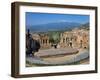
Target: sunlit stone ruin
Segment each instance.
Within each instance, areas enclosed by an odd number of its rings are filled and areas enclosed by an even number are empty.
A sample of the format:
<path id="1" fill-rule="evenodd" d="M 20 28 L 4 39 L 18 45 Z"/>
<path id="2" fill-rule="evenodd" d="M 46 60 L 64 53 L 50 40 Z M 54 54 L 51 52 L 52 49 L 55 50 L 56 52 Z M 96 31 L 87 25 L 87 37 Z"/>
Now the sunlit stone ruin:
<path id="1" fill-rule="evenodd" d="M 82 48 L 86 49 L 89 48 L 89 30 L 79 29 L 74 29 L 71 31 L 66 31 L 60 34 L 60 39 L 58 44 L 57 42 L 57 48 L 68 48 L 66 47 L 71 48 Z M 41 48 L 41 49 L 44 48 L 52 48 L 52 43 L 51 45 L 50 39 L 48 35 L 49 34 L 43 34 L 45 33 L 41 34 L 35 33 L 31 33 L 33 39 L 39 41 Z"/>

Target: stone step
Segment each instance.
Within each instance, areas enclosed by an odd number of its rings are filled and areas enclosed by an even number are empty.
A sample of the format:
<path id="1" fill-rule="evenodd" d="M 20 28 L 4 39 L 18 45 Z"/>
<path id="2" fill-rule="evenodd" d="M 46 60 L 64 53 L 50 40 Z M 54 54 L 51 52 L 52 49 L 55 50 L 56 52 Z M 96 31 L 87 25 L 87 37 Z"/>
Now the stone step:
<path id="1" fill-rule="evenodd" d="M 69 55 L 77 54 L 79 51 L 77 49 L 69 48 L 62 48 L 58 49 L 51 49 L 43 50 L 39 50 L 39 52 L 37 52 L 36 51 L 35 56 L 42 57 L 49 57 L 56 56 Z"/>

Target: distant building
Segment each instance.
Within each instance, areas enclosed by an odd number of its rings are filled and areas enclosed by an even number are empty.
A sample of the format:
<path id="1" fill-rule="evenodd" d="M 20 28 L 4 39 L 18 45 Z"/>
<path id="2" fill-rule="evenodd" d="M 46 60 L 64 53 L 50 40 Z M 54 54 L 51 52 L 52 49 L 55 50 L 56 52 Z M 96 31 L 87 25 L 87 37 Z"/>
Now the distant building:
<path id="1" fill-rule="evenodd" d="M 42 48 L 50 48 L 51 46 L 50 42 L 49 41 L 49 36 L 46 34 L 40 34 L 40 43 Z"/>
<path id="2" fill-rule="evenodd" d="M 74 29 L 76 30 L 68 31 L 60 34 L 62 35 L 59 37 L 61 37 L 60 44 L 61 47 L 67 47 L 80 48 L 88 48 L 89 46 L 89 31 L 82 29 Z"/>
<path id="3" fill-rule="evenodd" d="M 40 43 L 41 48 L 50 48 L 51 46 L 50 42 L 49 41 L 49 36 L 46 34 L 32 34 L 32 38 L 35 40 L 39 41 Z"/>
<path id="4" fill-rule="evenodd" d="M 61 33 L 60 40 L 60 46 L 63 47 L 72 47 L 72 45 L 73 33 L 68 31 L 68 32 Z"/>

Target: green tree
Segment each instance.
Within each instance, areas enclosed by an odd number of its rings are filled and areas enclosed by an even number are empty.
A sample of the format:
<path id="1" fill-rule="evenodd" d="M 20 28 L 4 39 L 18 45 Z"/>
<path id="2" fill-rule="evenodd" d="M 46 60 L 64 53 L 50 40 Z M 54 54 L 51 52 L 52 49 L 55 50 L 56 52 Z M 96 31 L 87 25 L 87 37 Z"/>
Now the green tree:
<path id="1" fill-rule="evenodd" d="M 60 39 L 60 33 L 58 32 L 51 32 L 49 36 L 50 36 L 50 42 L 54 44 L 55 44 L 59 43 Z"/>

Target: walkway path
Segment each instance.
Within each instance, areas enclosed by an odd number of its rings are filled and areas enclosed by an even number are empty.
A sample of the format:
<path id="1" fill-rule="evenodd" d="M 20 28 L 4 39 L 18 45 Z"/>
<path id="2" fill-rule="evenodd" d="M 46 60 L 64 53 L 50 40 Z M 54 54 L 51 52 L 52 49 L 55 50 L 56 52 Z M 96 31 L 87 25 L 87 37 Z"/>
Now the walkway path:
<path id="1" fill-rule="evenodd" d="M 41 50 L 38 51 L 40 52 L 36 52 L 35 55 L 35 56 L 42 57 L 49 57 L 54 56 L 67 55 L 77 54 L 78 52 L 78 50 L 77 49 L 69 48 L 65 48 L 55 49 L 51 48 L 53 49 Z"/>

